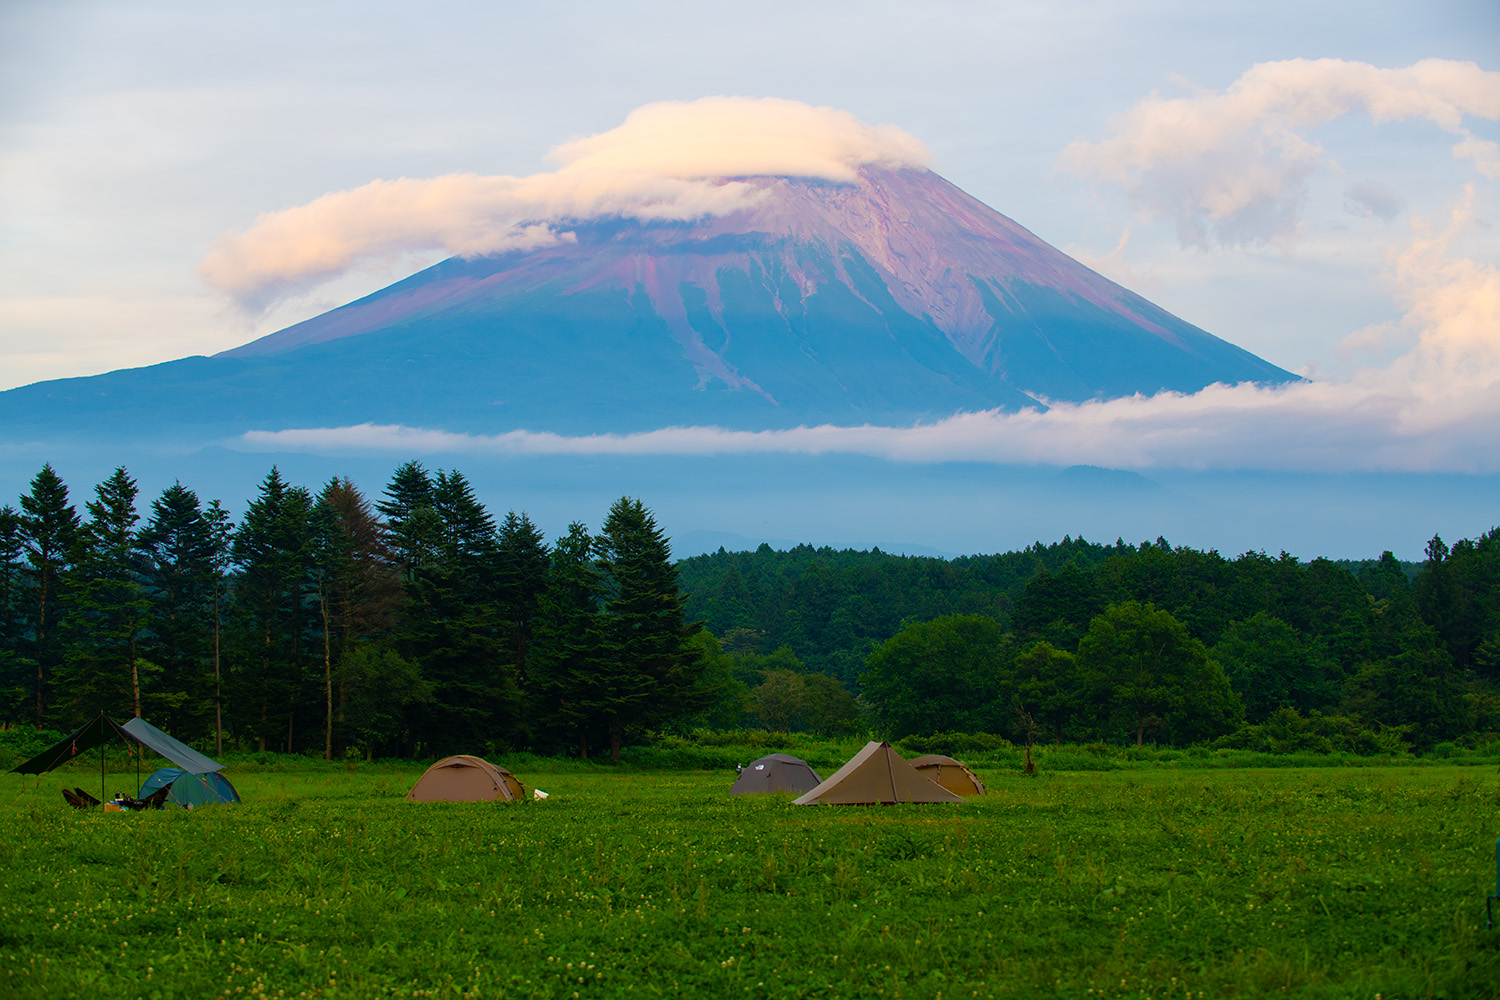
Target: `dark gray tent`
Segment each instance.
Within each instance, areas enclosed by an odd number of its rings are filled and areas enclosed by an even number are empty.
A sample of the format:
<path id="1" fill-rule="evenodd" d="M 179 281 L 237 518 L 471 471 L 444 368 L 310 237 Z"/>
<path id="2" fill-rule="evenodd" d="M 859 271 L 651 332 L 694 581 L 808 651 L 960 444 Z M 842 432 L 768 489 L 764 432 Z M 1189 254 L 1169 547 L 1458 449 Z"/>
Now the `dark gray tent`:
<path id="1" fill-rule="evenodd" d="M 800 759 L 781 753 L 776 753 L 758 759 L 743 769 L 728 793 L 732 795 L 782 792 L 803 793 L 819 785 L 823 781 L 808 763 Z"/>

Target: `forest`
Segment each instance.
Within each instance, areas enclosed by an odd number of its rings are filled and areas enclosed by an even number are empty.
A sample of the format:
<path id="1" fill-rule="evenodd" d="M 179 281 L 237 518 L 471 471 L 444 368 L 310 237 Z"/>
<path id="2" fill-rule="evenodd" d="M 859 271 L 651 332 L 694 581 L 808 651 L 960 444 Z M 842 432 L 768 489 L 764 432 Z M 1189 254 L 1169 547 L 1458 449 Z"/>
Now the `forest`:
<path id="1" fill-rule="evenodd" d="M 142 716 L 181 738 L 212 747 L 348 758 L 518 751 L 614 759 L 659 733 L 741 729 L 896 737 L 966 732 L 1021 742 L 1196 745 L 1292 752 L 1414 753 L 1500 741 L 1500 530 L 1448 545 L 1434 536 L 1421 563 L 1401 563 L 1390 553 L 1355 563 L 1248 552 L 1233 558 L 1156 541 L 1101 544 L 1071 538 L 1014 552 L 947 559 L 800 546 L 672 559 L 669 538 L 641 499 L 619 498 L 594 532 L 580 520 L 549 541 L 524 512 L 490 513 L 458 470 L 430 470 L 411 460 L 371 499 L 348 479 L 333 478 L 317 490 L 287 483 L 273 467 L 239 517 L 178 483 L 147 504 L 121 467 L 78 509 L 57 472 L 44 465 L 15 505 L 0 506 L 0 725 L 66 731 L 98 713 Z"/>

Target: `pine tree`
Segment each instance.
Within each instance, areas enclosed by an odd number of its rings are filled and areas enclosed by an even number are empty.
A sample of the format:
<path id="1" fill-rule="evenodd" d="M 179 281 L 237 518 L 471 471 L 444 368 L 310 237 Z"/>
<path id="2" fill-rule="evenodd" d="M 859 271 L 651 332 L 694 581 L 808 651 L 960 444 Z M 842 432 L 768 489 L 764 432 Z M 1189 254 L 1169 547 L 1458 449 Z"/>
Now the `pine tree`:
<path id="1" fill-rule="evenodd" d="M 547 727 L 568 733 L 578 746 L 581 759 L 588 759 L 590 731 L 601 724 L 607 707 L 604 700 L 603 602 L 603 580 L 594 562 L 594 542 L 584 524 L 575 521 L 552 549 L 546 584 L 539 598 L 528 674 L 534 713 Z"/>
<path id="2" fill-rule="evenodd" d="M 493 553 L 495 544 L 495 526 L 493 518 L 475 496 L 471 486 L 461 472 L 439 470 L 433 490 L 433 507 L 441 523 L 440 545 L 443 556 L 451 562 L 458 562 Z"/>
<path id="3" fill-rule="evenodd" d="M 497 584 L 497 544 L 494 521 L 461 472 L 439 470 L 433 488 L 434 546 L 408 581 L 409 601 L 397 630 L 396 649 L 406 661 L 416 663 L 430 687 L 432 698 L 416 721 L 414 736 L 427 751 L 440 754 L 463 747 L 514 745 L 521 742 L 526 721 L 515 669 L 505 651 Z M 417 508 L 412 518 L 423 517 L 424 508 Z"/>
<path id="4" fill-rule="evenodd" d="M 213 526 L 202 510 L 197 495 L 177 481 L 152 503 L 150 520 L 140 534 L 143 559 L 142 577 L 149 603 L 150 633 L 143 648 L 146 656 L 161 669 L 161 687 L 167 692 L 181 692 L 186 698 L 170 708 L 166 723 L 176 733 L 205 730 L 209 667 L 213 659 L 217 573 L 215 565 L 216 545 Z"/>
<path id="5" fill-rule="evenodd" d="M 229 595 L 229 574 L 232 563 L 232 546 L 234 527 L 228 511 L 216 500 L 212 500 L 204 515 L 210 541 L 210 560 L 213 588 L 213 657 L 215 736 L 216 755 L 223 752 L 223 643 L 224 617 Z"/>
<path id="6" fill-rule="evenodd" d="M 126 695 L 134 717 L 142 716 L 142 664 L 137 646 L 148 619 L 148 603 L 139 578 L 144 563 L 135 527 L 140 518 L 135 505 L 139 488 L 122 466 L 96 488 L 96 500 L 87 503 L 89 518 L 79 534 L 66 626 L 71 639 L 68 661 L 70 699 L 83 716 Z"/>
<path id="7" fill-rule="evenodd" d="M 287 733 L 286 748 L 291 749 L 302 654 L 303 594 L 308 561 L 310 494 L 301 487 L 289 487 L 274 466 L 250 504 L 232 542 L 232 557 L 240 572 L 234 597 L 251 626 L 260 666 L 259 676 L 242 687 L 242 710 L 253 707 L 256 717 L 250 720 L 261 750 L 266 749 L 272 732 L 285 723 Z"/>
<path id="8" fill-rule="evenodd" d="M 21 601 L 22 577 L 24 566 L 21 515 L 7 504 L 0 507 L 0 704 L 3 708 L 0 723 L 13 724 L 21 723 L 25 705 L 26 662 L 19 652 L 23 622 Z"/>
<path id="9" fill-rule="evenodd" d="M 394 623 L 402 598 L 401 584 L 385 524 L 378 519 L 372 506 L 349 479 L 334 479 L 323 489 L 313 513 L 316 581 L 323 640 L 325 714 L 324 719 L 324 757 L 332 760 L 335 750 L 335 716 L 342 725 L 344 706 L 349 698 L 350 673 L 342 668 L 357 643 L 388 631 Z M 334 674 L 340 678 L 336 708 L 334 693 Z"/>
<path id="10" fill-rule="evenodd" d="M 702 666 L 699 648 L 689 641 L 701 628 L 701 623 L 687 623 L 684 611 L 685 597 L 681 594 L 668 542 L 649 510 L 638 500 L 623 497 L 614 503 L 604 524 L 599 547 L 607 594 L 605 629 L 608 670 L 604 677 L 603 714 L 609 729 L 612 760 L 618 761 L 627 728 L 649 728 L 699 706 L 695 683 Z"/>
<path id="11" fill-rule="evenodd" d="M 38 730 L 44 728 L 47 681 L 58 659 L 54 649 L 54 625 L 59 618 L 63 584 L 78 538 L 80 523 L 76 510 L 69 504 L 67 486 L 47 463 L 31 482 L 31 492 L 21 497 L 20 536 L 27 565 L 22 573 L 23 599 L 26 603 L 26 625 L 33 638 L 32 647 L 35 670 L 34 703 L 35 708 L 34 723 Z"/>
<path id="12" fill-rule="evenodd" d="M 504 632 L 505 647 L 519 684 L 524 688 L 527 680 L 527 663 L 540 594 L 545 586 L 549 559 L 549 550 L 540 531 L 525 514 L 510 511 L 499 528 L 495 564 L 498 611 Z"/>
<path id="13" fill-rule="evenodd" d="M 433 556 L 440 533 L 440 522 L 435 510 L 435 488 L 431 478 L 420 462 L 413 460 L 399 466 L 385 492 L 385 500 L 376 505 L 377 510 L 385 517 L 394 553 L 408 579 Z"/>

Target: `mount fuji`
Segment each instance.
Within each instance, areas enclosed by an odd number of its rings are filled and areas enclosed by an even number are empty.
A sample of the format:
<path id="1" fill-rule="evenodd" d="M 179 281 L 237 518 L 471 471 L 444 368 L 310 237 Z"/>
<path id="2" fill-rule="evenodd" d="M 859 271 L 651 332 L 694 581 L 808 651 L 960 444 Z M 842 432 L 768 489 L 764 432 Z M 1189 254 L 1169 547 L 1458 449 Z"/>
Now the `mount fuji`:
<path id="1" fill-rule="evenodd" d="M 1198 390 L 1215 382 L 1283 383 L 1297 377 L 1182 320 L 1089 269 L 921 166 L 864 165 L 850 181 L 774 176 L 739 178 L 746 205 L 732 212 L 673 222 L 609 216 L 578 220 L 551 245 L 444 261 L 361 299 L 221 354 L 0 392 L 0 423 L 22 438 L 63 437 L 87 429 L 98 438 L 149 437 L 182 446 L 234 439 L 245 432 L 382 423 L 485 435 L 519 429 L 581 435 L 691 425 L 757 430 L 827 423 L 901 425 L 975 411 Z"/>

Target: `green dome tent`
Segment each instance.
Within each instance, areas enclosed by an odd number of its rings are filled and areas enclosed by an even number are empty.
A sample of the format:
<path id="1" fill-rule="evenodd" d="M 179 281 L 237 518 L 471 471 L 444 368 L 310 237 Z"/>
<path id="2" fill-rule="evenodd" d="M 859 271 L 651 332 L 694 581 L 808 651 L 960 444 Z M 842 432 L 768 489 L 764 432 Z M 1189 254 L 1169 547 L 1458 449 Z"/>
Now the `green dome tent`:
<path id="1" fill-rule="evenodd" d="M 142 785 L 137 797 L 143 799 L 164 787 L 169 788 L 167 801 L 182 807 L 189 808 L 218 803 L 237 803 L 241 800 L 236 790 L 225 776 L 216 772 L 200 774 L 189 773 L 177 768 L 163 768 L 150 775 Z"/>

